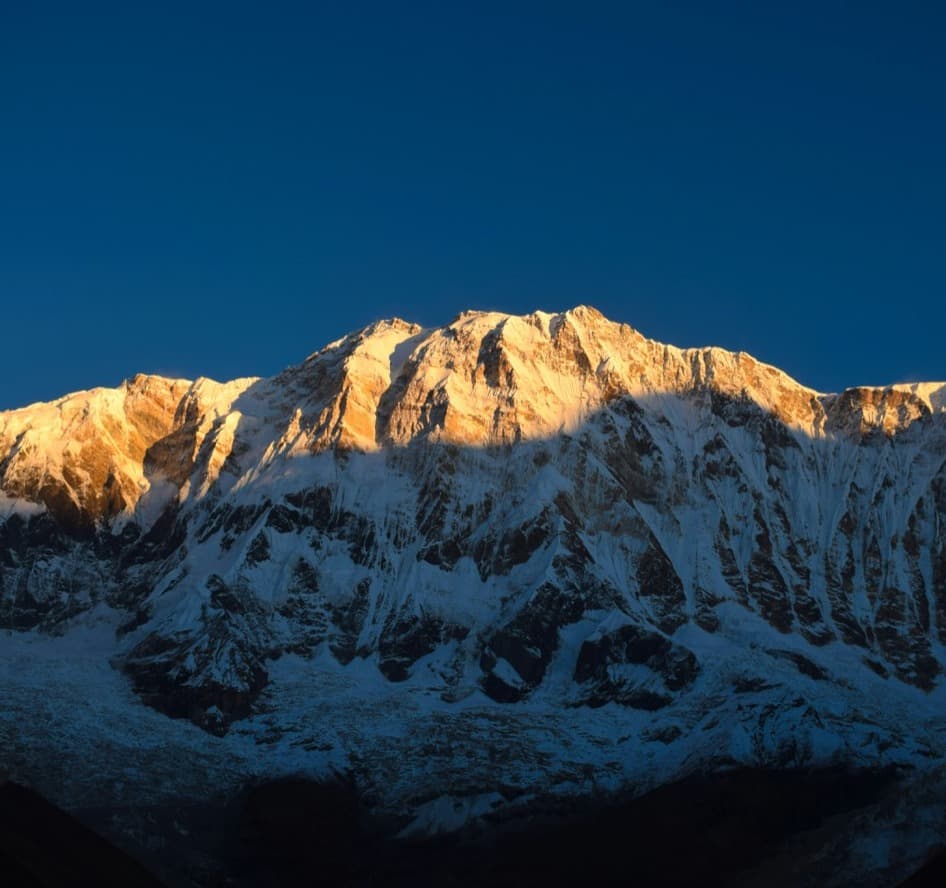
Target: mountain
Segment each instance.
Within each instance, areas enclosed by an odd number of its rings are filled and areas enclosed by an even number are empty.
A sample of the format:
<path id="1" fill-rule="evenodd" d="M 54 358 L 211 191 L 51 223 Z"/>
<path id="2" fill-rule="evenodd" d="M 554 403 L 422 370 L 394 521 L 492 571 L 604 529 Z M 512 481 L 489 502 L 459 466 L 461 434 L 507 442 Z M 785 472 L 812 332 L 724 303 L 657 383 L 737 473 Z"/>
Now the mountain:
<path id="1" fill-rule="evenodd" d="M 729 768 L 900 767 L 927 787 L 943 767 L 946 643 L 946 383 L 916 383 L 821 394 L 743 353 L 665 346 L 584 306 L 559 314 L 463 313 L 443 328 L 427 329 L 395 319 L 349 334 L 273 378 L 194 382 L 149 376 L 0 414 L 0 644 L 9 703 L 0 719 L 8 770 L 68 808 L 144 804 L 225 792 L 249 777 L 350 772 L 374 808 L 399 819 L 406 834 L 448 830 L 544 797 L 651 788 L 689 774 Z M 888 859 L 865 864 L 863 831 L 836 840 L 878 884 L 908 871 L 946 831 L 925 821 Z M 887 807 L 885 830 L 915 814 Z M 89 763 L 103 743 L 115 761 Z"/>

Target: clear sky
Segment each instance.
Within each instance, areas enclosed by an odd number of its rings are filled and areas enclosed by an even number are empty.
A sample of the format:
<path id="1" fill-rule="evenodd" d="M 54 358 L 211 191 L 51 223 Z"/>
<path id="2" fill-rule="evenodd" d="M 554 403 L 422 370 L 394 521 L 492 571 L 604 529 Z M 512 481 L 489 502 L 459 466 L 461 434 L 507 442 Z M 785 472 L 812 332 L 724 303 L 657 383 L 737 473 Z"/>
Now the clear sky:
<path id="1" fill-rule="evenodd" d="M 137 371 L 223 378 L 276 372 L 351 329 L 394 314 L 428 325 L 448 322 L 460 309 L 558 310 L 585 302 L 663 342 L 744 349 L 820 389 L 946 376 L 946 8 L 942 3 L 410 2 L 51 3 L 0 3 L 0 409 L 99 384 L 114 385 Z"/>

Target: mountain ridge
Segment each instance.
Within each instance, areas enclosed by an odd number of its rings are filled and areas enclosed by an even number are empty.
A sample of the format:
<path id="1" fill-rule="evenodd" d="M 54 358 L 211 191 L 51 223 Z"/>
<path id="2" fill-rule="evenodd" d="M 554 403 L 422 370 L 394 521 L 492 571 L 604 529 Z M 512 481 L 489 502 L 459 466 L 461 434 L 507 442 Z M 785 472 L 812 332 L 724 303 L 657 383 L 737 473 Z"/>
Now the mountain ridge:
<path id="1" fill-rule="evenodd" d="M 139 724 L 168 748 L 213 761 L 223 782 L 261 773 L 348 771 L 408 830 L 445 830 L 537 795 L 651 787 L 696 771 L 735 767 L 895 766 L 930 774 L 946 757 L 946 415 L 943 384 L 928 383 L 819 393 L 745 354 L 664 346 L 583 306 L 560 314 L 465 313 L 438 329 L 385 320 L 337 340 L 272 378 L 193 382 L 138 375 L 119 388 L 83 393 L 0 416 L 0 643 L 11 655 L 0 665 L 11 702 L 0 718 L 25 783 L 56 755 L 73 756 L 69 788 L 44 787 L 53 800 L 111 797 L 141 743 Z M 133 735 L 106 787 L 85 762 L 92 742 L 120 748 Z M 36 711 L 38 687 L 64 716 L 52 754 Z M 169 784 L 183 795 L 205 778 L 186 766 Z M 92 693 L 118 729 L 84 716 Z M 169 791 L 142 778 L 149 798 Z M 910 842 L 931 838 L 927 825 Z"/>
<path id="2" fill-rule="evenodd" d="M 854 386 L 836 395 L 821 394 L 749 355 L 713 347 L 681 349 L 648 340 L 625 324 L 609 322 L 594 309 L 582 306 L 559 314 L 539 312 L 523 317 L 493 312 L 463 312 L 445 327 L 427 329 L 397 318 L 377 322 L 334 341 L 268 381 L 253 376 L 221 383 L 203 377 L 193 381 L 138 374 L 115 389 L 98 388 L 0 413 L 0 488 L 6 495 L 41 503 L 63 517 L 74 506 L 83 511 L 82 485 L 118 490 L 104 496 L 92 493 L 88 519 L 110 518 L 131 511 L 148 488 L 145 451 L 174 432 L 179 438 L 190 414 L 224 421 L 214 431 L 218 459 L 238 418 L 224 416 L 250 387 L 284 385 L 304 402 L 327 383 L 315 442 L 306 442 L 309 448 L 351 447 L 362 450 L 407 443 L 418 435 L 434 433 L 441 440 L 485 445 L 564 431 L 614 396 L 675 393 L 704 388 L 729 395 L 744 395 L 792 427 L 815 438 L 831 430 L 863 435 L 877 428 L 887 434 L 901 431 L 917 418 L 946 409 L 946 383 L 895 384 L 881 387 Z M 464 336 L 468 347 L 479 342 L 475 361 L 462 369 L 473 378 L 465 391 L 449 340 Z M 70 445 L 91 437 L 110 451 L 107 467 L 99 455 L 77 449 L 55 454 L 68 437 Z M 575 374 L 548 366 L 570 347 Z M 206 423 L 193 436 L 192 463 L 211 428 Z M 151 453 L 152 468 L 175 479 L 182 470 L 164 465 Z M 548 372 L 530 380 L 529 362 Z M 27 456 L 33 450 L 46 465 L 30 465 Z M 43 484 L 51 473 L 52 488 Z"/>

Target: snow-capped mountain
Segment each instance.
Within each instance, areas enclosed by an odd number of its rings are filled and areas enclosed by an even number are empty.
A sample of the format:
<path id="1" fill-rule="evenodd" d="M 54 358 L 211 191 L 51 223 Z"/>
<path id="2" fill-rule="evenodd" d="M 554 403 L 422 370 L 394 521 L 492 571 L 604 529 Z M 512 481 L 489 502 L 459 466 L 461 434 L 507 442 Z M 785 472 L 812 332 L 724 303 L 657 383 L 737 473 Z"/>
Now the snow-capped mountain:
<path id="1" fill-rule="evenodd" d="M 106 722 L 59 714 L 57 748 L 81 750 L 92 736 L 120 747 L 132 724 L 147 724 L 166 747 L 199 751 L 235 774 L 348 767 L 375 790 L 377 803 L 413 819 L 413 829 L 447 828 L 526 794 L 654 785 L 698 768 L 745 764 L 805 766 L 822 763 L 935 765 L 942 762 L 946 611 L 946 382 L 817 392 L 745 354 L 661 345 L 585 306 L 560 314 L 464 313 L 440 329 L 386 320 L 332 343 L 274 378 L 217 383 L 138 376 L 116 389 L 98 389 L 0 414 L 0 623 L 12 701 L 5 730 L 23 745 L 13 770 L 38 770 L 35 737 L 24 724 L 37 689 L 64 703 L 82 696 L 82 680 L 63 690 L 67 670 L 93 676 Z M 106 791 L 77 774 L 74 805 Z M 134 743 L 117 756 L 126 768 Z"/>

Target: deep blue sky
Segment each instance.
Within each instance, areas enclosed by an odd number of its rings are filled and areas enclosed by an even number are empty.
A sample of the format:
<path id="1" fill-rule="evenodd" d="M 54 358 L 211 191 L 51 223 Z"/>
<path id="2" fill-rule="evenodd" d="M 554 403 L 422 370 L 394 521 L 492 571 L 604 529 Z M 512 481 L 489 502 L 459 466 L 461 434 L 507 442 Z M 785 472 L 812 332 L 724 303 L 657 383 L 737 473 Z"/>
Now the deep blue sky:
<path id="1" fill-rule="evenodd" d="M 3 3 L 0 20 L 0 409 L 98 384 L 114 385 L 139 370 L 221 378 L 275 372 L 351 329 L 392 314 L 428 324 L 445 323 L 464 307 L 518 312 L 588 303 L 656 338 L 682 345 L 716 344 L 746 350 L 827 391 L 850 384 L 946 377 L 946 17 L 937 3 L 413 3 Z"/>

